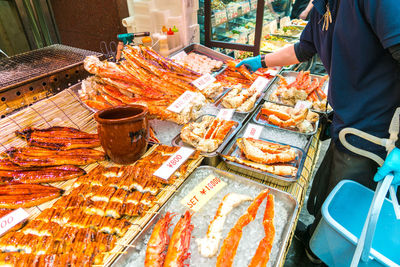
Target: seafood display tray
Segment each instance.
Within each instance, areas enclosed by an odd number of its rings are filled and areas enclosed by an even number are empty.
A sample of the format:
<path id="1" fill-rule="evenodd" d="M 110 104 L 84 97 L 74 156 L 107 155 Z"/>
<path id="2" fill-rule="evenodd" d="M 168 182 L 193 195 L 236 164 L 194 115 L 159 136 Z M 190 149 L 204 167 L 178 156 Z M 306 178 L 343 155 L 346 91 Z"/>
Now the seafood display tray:
<path id="1" fill-rule="evenodd" d="M 217 256 L 210 258 L 205 258 L 199 255 L 196 239 L 202 237 L 206 234 L 209 223 L 214 217 L 217 209 L 223 197 L 228 193 L 232 192 L 249 195 L 253 197 L 266 188 L 269 188 L 275 199 L 275 210 L 274 223 L 276 231 L 275 237 L 269 261 L 267 266 L 280 266 L 284 258 L 284 254 L 287 243 L 290 237 L 290 230 L 294 223 L 296 213 L 298 208 L 298 204 L 294 197 L 288 193 L 279 190 L 231 173 L 207 166 L 201 166 L 196 169 L 186 180 L 175 194 L 161 208 L 159 213 L 144 227 L 142 232 L 133 241 L 125 254 L 120 254 L 118 260 L 111 266 L 143 266 L 146 247 L 155 223 L 168 211 L 173 212 L 179 215 L 184 213 L 187 209 L 180 202 L 194 187 L 209 175 L 215 175 L 228 184 L 224 187 L 197 212 L 193 214 L 192 221 L 194 227 L 189 251 L 191 255 L 190 259 L 185 262 L 192 266 L 215 266 Z M 243 229 L 243 234 L 232 266 L 247 266 L 255 253 L 259 242 L 264 236 L 264 230 L 262 225 L 263 215 L 265 208 L 265 204 L 261 204 L 255 220 Z M 237 220 L 246 210 L 250 203 L 243 203 L 229 214 L 225 223 L 222 235 L 224 239 Z M 175 216 L 172 222 L 174 226 L 180 216 Z M 169 230 L 170 235 L 172 233 L 173 225 Z M 222 247 L 222 239 L 219 246 Z"/>
<path id="2" fill-rule="evenodd" d="M 319 120 L 315 123 L 313 124 L 314 128 L 314 129 L 312 132 L 304 133 L 294 130 L 283 128 L 281 128 L 275 125 L 269 123 L 261 119 L 260 118 L 261 114 L 260 114 L 262 106 L 261 104 L 257 109 L 252 118 L 253 122 L 269 127 L 278 128 L 283 130 L 286 131 L 294 132 L 302 135 L 311 136 L 315 134 L 318 130 L 319 124 Z M 283 106 L 289 106 L 279 103 L 274 103 Z M 267 101 L 265 102 L 269 102 L 271 101 Z M 270 102 L 273 103 L 275 102 Z"/>
<path id="3" fill-rule="evenodd" d="M 278 104 L 284 104 L 282 103 L 269 100 L 272 93 L 277 89 L 279 85 L 278 83 L 280 78 L 277 75 L 270 84 L 264 96 L 264 99 L 270 102 Z M 285 78 L 286 78 L 289 83 L 294 81 L 299 73 L 300 72 L 292 71 L 283 71 L 279 74 L 281 75 Z M 328 94 L 328 90 L 329 80 L 326 80 L 324 84 L 322 88 L 322 90 L 326 93 L 324 94 Z M 324 111 L 319 111 L 312 109 L 311 110 L 313 111 L 320 114 L 329 114 L 334 111 L 332 109 L 328 111 L 322 112 Z M 323 77 L 323 76 L 313 74 L 309 74 L 312 79 L 318 78 L 319 79 Z"/>
<path id="4" fill-rule="evenodd" d="M 233 120 L 236 124 L 229 132 L 224 140 L 221 144 L 215 151 L 211 152 L 202 152 L 201 155 L 207 158 L 210 158 L 217 157 L 219 152 L 221 152 L 233 137 L 235 136 L 237 132 L 241 129 L 242 123 L 238 121 Z M 184 143 L 180 136 L 180 133 L 174 137 L 171 142 L 171 145 L 174 146 L 183 147 L 183 146 L 187 147 L 194 148 L 194 147 L 188 144 Z M 197 122 L 201 121 L 202 117 L 207 116 L 212 116 L 216 117 L 214 115 L 206 114 L 201 116 L 195 121 Z"/>
<path id="5" fill-rule="evenodd" d="M 294 162 L 282 164 L 283 165 L 290 165 L 296 167 L 298 169 L 295 177 L 283 176 L 277 175 L 260 170 L 235 162 L 230 161 L 224 158 L 223 159 L 228 166 L 229 164 L 229 168 L 240 173 L 247 174 L 252 173 L 256 178 L 277 184 L 283 186 L 287 186 L 299 179 L 304 165 L 306 154 L 303 150 L 294 146 L 290 147 L 295 150 L 296 158 Z M 229 144 L 222 152 L 223 155 L 232 156 L 242 159 L 246 159 L 241 153 L 240 149 L 237 145 L 236 139 Z M 276 142 L 263 138 L 258 138 L 261 140 L 271 142 L 282 145 L 287 145 L 287 144 Z"/>
<path id="6" fill-rule="evenodd" d="M 219 52 L 197 43 L 193 43 L 175 52 L 168 57 L 172 57 L 183 51 L 188 54 L 192 52 L 193 52 L 204 55 L 211 58 L 215 60 L 223 61 L 224 62 L 228 60 L 232 60 L 232 58 Z M 222 67 L 218 70 L 211 73 L 214 76 L 218 75 L 218 74 L 223 72 L 227 67 L 228 66 L 224 63 Z"/>

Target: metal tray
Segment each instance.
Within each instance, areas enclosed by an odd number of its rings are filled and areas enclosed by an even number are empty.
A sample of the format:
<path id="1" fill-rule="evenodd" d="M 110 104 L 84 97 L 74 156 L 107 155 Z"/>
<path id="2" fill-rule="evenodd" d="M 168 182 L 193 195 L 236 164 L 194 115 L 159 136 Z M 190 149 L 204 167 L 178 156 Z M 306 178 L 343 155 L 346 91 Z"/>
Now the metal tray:
<path id="1" fill-rule="evenodd" d="M 278 36 L 284 39 L 287 39 L 285 40 L 288 44 L 289 45 L 293 44 L 298 41 L 298 38 L 288 37 Z M 260 52 L 268 53 L 272 53 L 277 51 L 278 49 L 276 50 L 269 50 L 262 48 L 261 47 Z M 266 41 L 270 41 L 274 42 L 274 40 L 261 40 L 261 42 Z M 286 46 L 284 46 L 280 48 L 279 49 L 280 49 L 284 47 Z"/>
<path id="2" fill-rule="evenodd" d="M 310 136 L 314 135 L 318 130 L 319 124 L 319 120 L 315 123 L 314 124 L 314 131 L 306 133 L 303 133 L 298 131 L 285 128 L 281 128 L 275 125 L 269 123 L 261 119 L 260 118 L 260 113 L 262 106 L 261 104 L 257 109 L 252 118 L 253 122 L 269 127 L 272 127 L 281 129 L 287 131 L 295 132 L 299 134 Z M 275 104 L 283 106 L 288 106 L 279 103 L 275 103 Z M 271 101 L 267 101 L 265 102 L 269 102 Z"/>
<path id="3" fill-rule="evenodd" d="M 211 58 L 215 60 L 223 61 L 224 62 L 228 60 L 233 60 L 233 58 L 216 51 L 212 49 L 197 43 L 192 43 L 182 49 L 179 50 L 168 56 L 172 57 L 177 54 L 183 51 L 184 51 L 188 54 L 192 52 L 193 52 L 204 55 Z M 215 76 L 224 71 L 227 67 L 228 66 L 224 63 L 222 67 L 218 70 L 211 73 L 214 77 Z"/>
<path id="4" fill-rule="evenodd" d="M 209 158 L 216 157 L 218 156 L 218 152 L 221 152 L 227 144 L 236 134 L 241 128 L 242 124 L 241 122 L 235 120 L 231 120 L 237 124 L 233 127 L 231 129 L 224 140 L 221 144 L 215 151 L 211 152 L 202 152 L 201 155 L 202 155 Z M 187 147 L 194 148 L 194 147 L 190 145 L 183 142 L 179 134 L 173 138 L 171 142 L 172 146 L 177 146 L 181 147 L 183 146 Z M 214 115 L 206 114 L 201 116 L 195 121 L 197 122 L 201 121 L 202 117 L 205 116 L 212 116 L 216 117 Z"/>
<path id="5" fill-rule="evenodd" d="M 270 99 L 271 94 L 276 91 L 278 87 L 278 83 L 280 78 L 277 75 L 270 84 L 266 92 L 264 97 L 265 99 L 266 100 L 270 102 L 279 104 L 283 104 L 282 102 L 278 102 L 272 101 Z M 283 71 L 279 74 L 286 78 L 289 78 L 289 83 L 292 79 L 293 80 L 293 82 L 299 73 L 300 72 L 292 71 Z M 329 80 L 326 80 L 322 88 L 323 91 L 327 94 L 328 94 L 328 90 Z M 319 111 L 312 109 L 311 110 L 320 114 L 329 114 L 334 111 L 333 110 L 327 111 Z M 310 77 L 314 79 L 317 78 L 319 79 L 324 77 L 320 75 L 310 74 Z"/>
<path id="6" fill-rule="evenodd" d="M 227 182 L 227 188 L 234 192 L 249 194 L 246 190 L 247 187 L 258 192 L 268 188 L 275 198 L 275 212 L 280 215 L 275 217 L 275 221 L 276 233 L 269 264 L 274 267 L 282 265 L 284 260 L 285 252 L 290 237 L 290 233 L 294 223 L 298 208 L 298 203 L 291 194 L 237 175 L 208 166 L 200 166 L 192 173 L 180 187 L 178 191 L 163 205 L 157 215 L 153 217 L 138 236 L 131 242 L 130 246 L 125 249 L 126 253 L 120 255 L 112 265 L 113 267 L 128 266 L 143 266 L 145 252 L 147 243 L 154 225 L 167 211 L 181 213 L 185 210 L 184 206 L 178 203 L 187 193 L 208 175 L 212 174 Z M 191 254 L 191 262 L 186 262 L 193 266 L 215 266 L 216 256 L 210 259 L 202 258 L 202 261 L 194 259 L 198 256 L 197 246 L 193 238 L 204 236 L 205 232 L 199 230 L 199 223 L 204 224 L 203 228 L 208 227 L 209 222 L 214 218 L 215 212 L 224 194 L 216 194 L 208 203 L 214 199 L 213 207 L 206 210 L 204 206 L 199 212 L 193 214 L 192 221 L 195 225 L 192 234 L 191 246 L 190 250 Z M 241 242 L 249 242 L 249 238 L 246 234 L 249 229 L 256 227 L 262 231 L 257 238 L 261 239 L 264 235 L 261 223 L 265 206 L 261 205 L 256 220 L 245 227 Z M 228 220 L 225 224 L 223 234 L 224 238 L 233 225 L 229 224 L 229 220 L 236 221 L 241 214 L 247 209 L 248 204 L 244 203 L 231 212 L 228 216 Z M 252 257 L 258 245 L 258 241 L 253 243 L 251 249 L 241 250 L 240 245 L 235 258 L 241 257 L 241 251 L 249 252 L 248 256 Z M 202 213 L 208 211 L 212 215 L 204 219 Z M 174 223 L 178 220 L 179 216 L 175 216 Z M 171 208 L 174 204 L 176 208 Z"/>
<path id="7" fill-rule="evenodd" d="M 250 173 L 256 178 L 262 180 L 274 183 L 283 186 L 287 186 L 296 181 L 300 178 L 301 173 L 303 169 L 304 163 L 306 157 L 306 153 L 301 149 L 292 145 L 291 148 L 295 150 L 296 158 L 294 162 L 288 163 L 283 164 L 286 165 L 290 165 L 298 168 L 297 172 L 295 177 L 277 175 L 260 170 L 235 162 L 230 161 L 223 157 L 223 159 L 229 167 L 229 168 L 233 170 L 247 175 Z M 243 159 L 246 159 L 242 154 L 239 147 L 237 145 L 237 139 L 240 137 L 236 137 L 223 151 L 222 154 L 225 155 L 232 156 Z M 259 138 L 261 140 L 283 145 L 288 145 L 286 144 L 272 141 L 267 139 Z"/>

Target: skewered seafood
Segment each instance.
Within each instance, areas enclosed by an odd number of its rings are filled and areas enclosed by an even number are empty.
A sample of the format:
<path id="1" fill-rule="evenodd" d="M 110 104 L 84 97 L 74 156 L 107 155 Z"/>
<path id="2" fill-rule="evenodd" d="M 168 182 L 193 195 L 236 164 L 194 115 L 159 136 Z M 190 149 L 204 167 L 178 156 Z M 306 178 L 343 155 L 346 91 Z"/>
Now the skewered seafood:
<path id="1" fill-rule="evenodd" d="M 296 157 L 295 151 L 287 145 L 280 145 L 265 141 L 255 139 L 251 138 L 237 138 L 237 144 L 241 151 L 247 159 L 251 160 L 257 163 L 265 164 L 280 163 L 284 163 L 293 161 Z"/>
<path id="2" fill-rule="evenodd" d="M 78 167 L 71 165 L 64 165 L 55 167 L 35 168 L 23 168 L 13 163 L 7 159 L 0 159 L 0 178 L 2 183 L 16 182 L 25 183 L 47 183 L 67 180 L 75 178 L 85 174 L 84 170 Z"/>
<path id="3" fill-rule="evenodd" d="M 32 184 L 12 184 L 8 185 L 4 185 L 0 186 L 0 208 L 13 209 L 22 207 L 24 208 L 36 206 L 53 199 L 58 197 L 63 194 L 64 191 L 58 188 L 52 186 L 48 186 Z"/>
<path id="4" fill-rule="evenodd" d="M 231 90 L 224 96 L 221 103 L 223 107 L 235 109 L 236 111 L 243 112 L 247 112 L 251 110 L 254 106 L 258 98 L 261 94 L 256 88 L 251 88 L 247 89 L 243 88 L 241 84 L 240 84 L 233 86 Z"/>
<path id="5" fill-rule="evenodd" d="M 100 146 L 100 142 L 97 134 L 90 134 L 71 127 L 62 127 L 56 126 L 45 129 L 40 129 L 29 127 L 24 129 L 20 131 L 16 131 L 16 135 L 24 138 L 29 146 L 34 146 L 51 149 L 62 150 L 66 150 L 78 148 L 92 148 Z"/>
<path id="6" fill-rule="evenodd" d="M 263 201 L 267 196 L 269 192 L 269 189 L 265 189 L 258 195 L 250 205 L 245 213 L 238 220 L 234 226 L 230 231 L 225 239 L 221 248 L 220 254 L 218 256 L 216 265 L 217 267 L 222 266 L 232 266 L 233 261 L 242 235 L 242 229 L 256 218 L 257 211 L 259 207 Z"/>
<path id="7" fill-rule="evenodd" d="M 168 230 L 171 224 L 172 217 L 173 217 L 171 213 L 167 212 L 164 217 L 159 220 L 154 227 L 153 231 L 147 245 L 145 260 L 144 266 L 153 267 L 162 267 L 164 264 L 165 254 L 169 241 Z"/>
<path id="8" fill-rule="evenodd" d="M 295 177 L 297 173 L 298 169 L 298 168 L 288 165 L 268 165 L 257 163 L 247 160 L 231 156 L 223 155 L 221 155 L 225 158 L 230 161 L 239 163 L 259 170 L 277 175 Z"/>
<path id="9" fill-rule="evenodd" d="M 280 78 L 278 87 L 270 96 L 270 100 L 276 102 L 285 104 L 293 106 L 299 101 L 306 101 L 306 100 L 311 102 L 314 110 L 321 111 L 328 111 L 332 108 L 327 104 L 327 97 L 325 93 L 322 89 L 325 82 L 328 78 L 328 75 L 321 78 L 316 78 L 312 79 L 309 71 L 301 71 L 297 76 L 294 82 L 288 83 L 285 77 L 278 75 L 279 79 Z"/>
<path id="10" fill-rule="evenodd" d="M 197 149 L 204 152 L 210 152 L 214 151 L 218 148 L 230 131 L 235 125 L 235 121 L 228 121 L 211 116 L 203 116 L 201 122 L 196 122 L 190 123 L 184 126 L 181 130 L 181 139 L 186 143 L 191 145 Z"/>
<path id="11" fill-rule="evenodd" d="M 221 61 L 212 59 L 204 55 L 192 52 L 182 57 L 173 60 L 181 65 L 185 66 L 194 71 L 198 73 L 205 74 L 221 69 L 223 62 Z"/>
<path id="12" fill-rule="evenodd" d="M 253 199 L 246 195 L 239 194 L 235 193 L 230 193 L 225 195 L 217 210 L 216 214 L 214 218 L 210 223 L 207 233 L 205 237 L 196 239 L 199 249 L 200 254 L 205 257 L 213 257 L 218 251 L 220 241 L 222 237 L 222 232 L 225 221 L 228 214 L 236 207 L 245 201 L 250 201 Z"/>
<path id="13" fill-rule="evenodd" d="M 275 229 L 273 221 L 274 217 L 274 195 L 270 194 L 267 197 L 267 201 L 266 208 L 264 213 L 263 224 L 265 233 L 265 237 L 261 240 L 255 254 L 250 262 L 249 267 L 265 267 L 269 261 L 269 257 L 272 247 L 274 239 L 275 233 Z"/>
<path id="14" fill-rule="evenodd" d="M 177 223 L 172 234 L 165 259 L 164 266 L 177 266 L 184 267 L 184 262 L 190 255 L 188 252 L 190 246 L 191 234 L 193 227 L 191 223 L 191 218 L 192 214 L 187 210 L 185 213 Z"/>
<path id="15" fill-rule="evenodd" d="M 73 165 L 86 165 L 97 161 L 101 161 L 105 159 L 105 155 L 104 152 L 92 149 L 86 149 L 88 148 L 66 150 L 64 151 L 50 150 L 42 148 L 36 147 L 23 147 L 17 148 L 13 147 L 5 151 L 5 153 L 8 157 L 10 161 L 22 167 L 54 166 L 70 164 Z"/>
<path id="16" fill-rule="evenodd" d="M 314 131 L 315 129 L 313 124 L 317 122 L 320 116 L 316 113 L 308 110 L 307 108 L 303 109 L 298 109 L 291 107 L 284 106 L 267 102 L 265 102 L 260 112 L 260 119 L 266 120 L 269 123 L 277 126 L 282 128 L 286 128 L 300 131 L 301 132 L 306 133 Z"/>

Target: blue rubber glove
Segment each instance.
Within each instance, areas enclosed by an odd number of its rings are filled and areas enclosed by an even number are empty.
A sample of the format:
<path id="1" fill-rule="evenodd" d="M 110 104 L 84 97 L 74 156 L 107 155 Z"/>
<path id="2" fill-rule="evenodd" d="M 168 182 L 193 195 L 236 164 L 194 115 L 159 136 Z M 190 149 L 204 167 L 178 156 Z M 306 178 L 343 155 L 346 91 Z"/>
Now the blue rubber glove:
<path id="1" fill-rule="evenodd" d="M 379 181 L 383 179 L 387 175 L 391 173 L 394 175 L 393 182 L 392 180 L 392 185 L 396 185 L 400 184 L 400 149 L 398 148 L 394 148 L 389 154 L 386 159 L 382 167 L 378 168 L 378 170 L 374 177 L 374 181 L 378 182 Z"/>
<path id="2" fill-rule="evenodd" d="M 242 65 L 243 65 L 247 66 L 250 71 L 256 71 L 260 68 L 262 67 L 261 62 L 261 56 L 259 55 L 255 57 L 250 57 L 246 59 L 243 60 L 236 65 L 236 68 L 241 66 Z"/>

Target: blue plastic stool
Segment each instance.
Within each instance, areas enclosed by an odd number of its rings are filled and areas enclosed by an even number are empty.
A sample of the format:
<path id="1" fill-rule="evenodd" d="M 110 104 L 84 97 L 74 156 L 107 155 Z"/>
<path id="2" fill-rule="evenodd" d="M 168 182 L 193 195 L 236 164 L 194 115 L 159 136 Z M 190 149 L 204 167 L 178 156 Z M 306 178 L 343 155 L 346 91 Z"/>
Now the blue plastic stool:
<path id="1" fill-rule="evenodd" d="M 375 192 L 353 181 L 343 180 L 334 188 L 322 206 L 322 218 L 317 227 L 310 241 L 310 246 L 313 252 L 325 263 L 329 266 L 350 266 L 369 210 L 374 196 Z M 365 235 L 365 243 L 362 244 L 362 252 L 363 256 L 360 261 L 360 253 L 357 261 L 359 260 L 358 266 L 400 266 L 400 220 L 396 219 L 392 204 L 390 200 L 382 197 L 383 205 L 381 207 L 371 209 L 373 214 L 370 218 L 370 224 Z M 391 179 L 381 188 L 387 191 L 388 185 L 390 185 Z M 382 196 L 387 195 L 382 191 Z"/>

